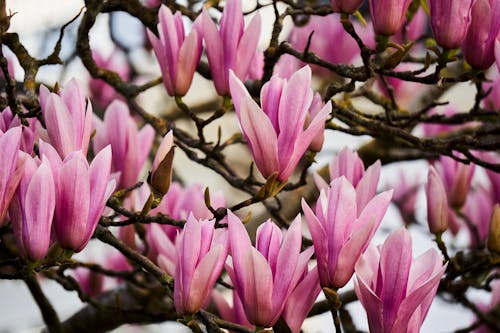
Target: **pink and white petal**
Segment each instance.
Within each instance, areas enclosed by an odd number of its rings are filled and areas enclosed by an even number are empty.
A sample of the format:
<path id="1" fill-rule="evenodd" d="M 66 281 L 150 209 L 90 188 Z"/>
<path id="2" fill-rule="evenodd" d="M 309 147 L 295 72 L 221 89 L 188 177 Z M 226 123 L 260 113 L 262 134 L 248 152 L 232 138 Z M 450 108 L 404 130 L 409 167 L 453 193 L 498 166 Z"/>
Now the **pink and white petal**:
<path id="1" fill-rule="evenodd" d="M 411 238 L 406 229 L 400 228 L 390 234 L 382 246 L 380 260 L 380 269 L 383 286 L 380 297 L 383 302 L 384 324 L 384 330 L 389 333 L 398 316 L 398 312 L 401 303 L 404 299 L 407 291 L 407 285 L 410 268 L 412 261 L 412 255 Z"/>
<path id="2" fill-rule="evenodd" d="M 45 106 L 46 108 L 44 116 L 48 134 L 52 145 L 55 147 L 62 159 L 71 152 L 76 150 L 75 143 L 75 131 L 72 119 L 66 106 L 57 95 L 51 94 L 47 99 Z"/>
<path id="3" fill-rule="evenodd" d="M 288 179 L 293 172 L 298 162 L 310 145 L 313 140 L 319 133 L 324 131 L 325 122 L 327 117 L 331 111 L 331 103 L 327 103 L 317 116 L 313 118 L 313 119 L 306 130 L 300 133 L 295 142 L 293 142 L 293 149 L 287 160 L 287 155 L 283 153 L 279 145 L 279 141 L 282 135 L 281 131 L 279 135 L 278 143 L 280 166 L 281 171 L 279 178 L 282 179 Z M 280 124 L 280 131 L 281 129 L 281 122 Z"/>
<path id="4" fill-rule="evenodd" d="M 90 182 L 87 163 L 81 151 L 79 151 L 68 156 L 69 157 L 62 167 L 59 172 L 57 203 L 55 210 L 54 230 L 57 239 L 62 247 L 75 250 L 88 241 L 86 237 L 86 232 L 88 220 L 88 215 L 90 204 Z"/>
<path id="5" fill-rule="evenodd" d="M 328 196 L 328 211 L 326 227 L 325 227 L 328 240 L 328 249 L 329 257 L 328 263 L 330 270 L 330 279 L 333 279 L 333 274 L 336 270 L 339 255 L 341 250 L 350 235 L 346 233 L 346 229 L 349 229 L 351 224 L 355 223 L 356 217 L 356 193 L 354 187 L 346 178 L 342 176 L 332 181 Z"/>
<path id="6" fill-rule="evenodd" d="M 235 69 L 238 60 L 237 55 L 238 42 L 240 42 L 244 27 L 244 19 L 243 17 L 241 0 L 230 0 L 226 2 L 220 22 L 220 34 L 224 49 L 224 60 L 225 72 L 230 69 Z M 244 81 L 246 77 L 239 77 Z"/>
<path id="7" fill-rule="evenodd" d="M 302 240 L 301 229 L 301 219 L 299 214 L 289 227 L 285 235 L 278 257 L 276 267 L 276 272 L 274 275 L 274 285 L 272 301 L 273 307 L 275 310 L 280 307 L 282 308 L 288 296 L 295 286 L 294 281 L 297 274 L 302 274 L 302 272 L 297 272 L 297 269 Z"/>
<path id="8" fill-rule="evenodd" d="M 355 233 L 366 224 L 374 224 L 376 229 L 372 231 L 375 232 L 382 220 L 391 201 L 393 189 L 386 191 L 379 194 L 370 200 L 364 207 L 360 214 L 358 213 L 359 216 L 351 232 L 353 234 Z M 359 193 L 356 189 L 356 196 Z"/>
<path id="9" fill-rule="evenodd" d="M 240 103 L 240 124 L 247 140 L 253 155 L 256 165 L 263 176 L 266 178 L 279 171 L 278 150 L 276 133 L 269 119 L 253 100 L 247 97 Z"/>
<path id="10" fill-rule="evenodd" d="M 24 243 L 29 257 L 33 260 L 40 260 L 46 255 L 50 242 L 50 234 L 55 206 L 55 188 L 52 173 L 47 161 L 42 163 L 33 175 L 26 191 L 25 204 L 25 211 L 26 223 L 23 232 Z M 39 198 L 44 198 L 43 203 Z"/>
<path id="11" fill-rule="evenodd" d="M 175 89 L 177 94 L 181 96 L 185 95 L 189 89 L 197 66 L 200 60 L 202 48 L 201 37 L 196 30 L 192 30 L 185 40 L 180 49 L 179 53 L 179 57 L 177 77 L 175 79 L 176 84 Z"/>
<path id="12" fill-rule="evenodd" d="M 262 86 L 261 95 L 261 101 L 262 109 L 267 115 L 271 121 L 275 129 L 276 133 L 279 133 L 279 124 L 278 117 L 279 105 L 282 92 L 284 87 L 287 81 L 276 76 L 272 76 L 270 80 Z"/>
<path id="13" fill-rule="evenodd" d="M 249 25 L 246 29 L 241 38 L 238 45 L 236 53 L 236 62 L 234 65 L 234 69 L 236 76 L 243 80 L 247 78 L 249 69 L 253 59 L 258 46 L 259 39 L 261 34 L 261 18 L 258 12 L 253 18 Z"/>
<path id="14" fill-rule="evenodd" d="M 377 228 L 373 224 L 366 224 L 352 235 L 350 239 L 349 238 L 340 251 L 338 258 L 337 265 L 332 278 L 333 287 L 340 288 L 347 284 L 354 272 L 354 268 L 357 261 L 363 252 L 368 247 L 372 234 L 375 232 L 372 230 Z"/>
<path id="15" fill-rule="evenodd" d="M 402 301 L 397 314 L 397 318 L 392 327 L 390 332 L 394 333 L 398 332 L 407 327 L 409 321 L 415 310 L 425 302 L 428 309 L 435 295 L 441 277 L 446 267 L 444 265 L 443 268 L 437 272 L 421 286 L 412 292 Z M 426 316 L 422 316 L 422 320 Z"/>
<path id="16" fill-rule="evenodd" d="M 228 229 L 229 245 L 235 273 L 235 280 L 232 279 L 233 283 L 237 283 L 243 287 L 243 278 L 241 274 L 241 268 L 243 265 L 244 255 L 251 246 L 249 236 L 242 222 L 235 214 L 228 210 L 227 218 L 228 216 Z"/>
<path id="17" fill-rule="evenodd" d="M 357 197 L 357 206 L 359 211 L 364 208 L 368 201 L 372 199 L 376 192 L 377 187 L 380 175 L 381 165 L 380 161 L 378 160 L 368 168 L 365 172 L 363 176 L 360 180 L 356 187 Z"/>
<path id="18" fill-rule="evenodd" d="M 372 290 L 364 279 L 357 275 L 354 281 L 354 289 L 357 296 L 364 308 L 367 313 L 369 328 L 369 332 L 374 333 L 385 333 L 383 326 L 384 322 L 383 311 L 383 306 L 382 302 L 376 294 Z"/>
<path id="19" fill-rule="evenodd" d="M 207 56 L 213 81 L 217 91 L 220 94 L 227 94 L 226 88 L 229 86 L 226 78 L 224 62 L 224 55 L 225 49 L 221 37 L 217 28 L 206 10 L 203 10 L 202 16 L 203 34 Z"/>
<path id="20" fill-rule="evenodd" d="M 179 50 L 183 41 L 178 34 L 178 24 L 175 22 L 178 21 L 167 6 L 162 5 L 159 10 L 158 16 L 159 20 L 158 26 L 158 31 L 164 53 L 163 55 L 166 59 L 166 63 L 173 83 L 178 74 L 177 67 L 179 54 Z"/>
<path id="21" fill-rule="evenodd" d="M 295 144 L 303 130 L 306 117 L 309 108 L 311 104 L 313 95 L 311 87 L 311 71 L 309 66 L 305 66 L 293 74 L 284 88 L 281 96 L 278 117 L 280 132 L 278 140 L 278 144 L 280 156 L 280 160 L 289 161 L 293 151 L 297 148 Z M 309 146 L 310 142 L 305 145 Z"/>
<path id="22" fill-rule="evenodd" d="M 275 314 L 272 305 L 273 283 L 273 277 L 269 266 L 263 255 L 251 246 L 244 255 L 243 260 L 243 265 L 240 269 L 242 270 L 241 274 L 243 278 L 242 281 L 245 296 L 242 300 L 246 315 L 250 322 L 257 326 L 271 327 L 274 323 L 272 321 Z"/>
<path id="23" fill-rule="evenodd" d="M 297 286 L 289 297 L 285 306 L 282 316 L 290 329 L 292 333 L 299 333 L 303 322 L 314 303 L 321 289 L 317 270 L 315 266 Z"/>
<path id="24" fill-rule="evenodd" d="M 90 194 L 92 199 L 90 203 L 87 228 L 86 233 L 89 238 L 94 231 L 104 208 L 107 199 L 106 194 L 108 187 L 108 183 L 110 179 L 112 151 L 111 150 L 111 146 L 108 145 L 95 156 L 94 159 L 90 165 L 88 170 L 90 185 Z"/>
<path id="25" fill-rule="evenodd" d="M 200 261 L 194 272 L 189 293 L 186 310 L 191 313 L 197 312 L 207 300 L 214 285 L 222 270 L 225 258 L 221 258 L 223 251 L 223 245 L 218 245 L 211 249 Z"/>

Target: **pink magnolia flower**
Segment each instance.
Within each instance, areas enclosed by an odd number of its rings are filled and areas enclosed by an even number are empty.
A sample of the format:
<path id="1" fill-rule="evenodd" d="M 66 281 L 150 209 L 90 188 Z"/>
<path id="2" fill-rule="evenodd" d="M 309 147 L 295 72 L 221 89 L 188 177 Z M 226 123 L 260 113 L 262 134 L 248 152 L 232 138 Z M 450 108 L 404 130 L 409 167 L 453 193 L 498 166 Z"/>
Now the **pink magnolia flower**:
<path id="1" fill-rule="evenodd" d="M 130 69 L 126 60 L 120 52 L 116 49 L 106 57 L 102 55 L 100 51 L 96 50 L 92 50 L 92 56 L 97 66 L 114 72 L 118 74 L 122 80 L 127 81 L 130 79 Z M 91 78 L 88 84 L 94 101 L 96 101 L 102 108 L 106 107 L 114 100 L 121 97 L 116 92 L 114 88 L 101 79 Z"/>
<path id="2" fill-rule="evenodd" d="M 437 43 L 442 47 L 446 49 L 451 49 L 458 48 L 464 39 L 470 22 L 471 10 L 474 0 L 430 0 L 430 10 L 431 26 L 434 37 Z"/>
<path id="3" fill-rule="evenodd" d="M 103 122 L 95 116 L 94 121 L 94 125 L 96 132 L 94 139 L 94 152 L 98 152 L 105 148 L 107 145 L 111 145 L 112 151 L 112 172 L 120 172 L 118 188 L 127 188 L 137 183 L 140 172 L 149 154 L 154 138 L 154 130 L 148 123 L 138 132 L 138 126 L 134 119 L 130 116 L 127 105 L 123 101 L 116 100 L 110 104 L 106 110 Z"/>
<path id="4" fill-rule="evenodd" d="M 495 61 L 495 44 L 497 36 L 500 31 L 500 2 L 497 0 L 475 0 L 471 12 L 471 21 L 462 45 L 462 51 L 465 59 L 471 66 L 477 69 L 484 70 L 490 67 Z"/>
<path id="5" fill-rule="evenodd" d="M 460 207 L 464 204 L 471 185 L 472 178 L 474 174 L 475 168 L 474 164 L 467 165 L 457 161 L 451 157 L 441 156 L 438 163 L 435 166 L 438 172 L 443 180 L 448 198 L 448 202 L 451 207 Z"/>
<path id="6" fill-rule="evenodd" d="M 93 233 L 105 207 L 106 202 L 114 190 L 116 182 L 110 177 L 111 163 L 111 147 L 107 146 L 97 154 L 90 165 L 81 151 L 73 152 L 62 161 L 57 155 L 51 145 L 40 140 L 40 152 L 48 158 L 54 176 L 56 187 L 56 204 L 53 225 L 54 235 L 61 247 L 79 252 L 86 246 Z"/>
<path id="7" fill-rule="evenodd" d="M 377 161 L 365 170 L 363 161 L 361 160 L 356 152 L 352 152 L 348 147 L 344 147 L 339 154 L 330 161 L 329 166 L 330 182 L 342 176 L 343 176 L 353 185 L 357 194 L 356 201 L 359 214 L 363 208 L 375 195 L 380 176 L 381 165 L 379 160 Z M 318 174 L 314 174 L 314 180 L 319 190 L 329 191 L 329 185 Z"/>
<path id="8" fill-rule="evenodd" d="M 309 37 L 313 32 L 309 46 L 309 51 L 313 52 L 322 59 L 331 63 L 338 64 L 350 63 L 355 57 L 360 55 L 360 50 L 356 42 L 345 30 L 340 20 L 340 14 L 335 13 L 327 16 L 311 16 L 307 24 L 300 27 L 294 26 L 290 33 L 289 40 L 292 47 L 297 50 L 303 51 L 308 43 Z M 326 75 L 332 74 L 328 69 L 313 65 L 311 68 L 315 74 Z M 296 71 L 301 66 L 297 66 L 292 73 Z M 293 56 L 288 56 L 295 59 Z M 287 75 L 282 77 L 287 78 Z"/>
<path id="9" fill-rule="evenodd" d="M 381 193 L 372 199 L 364 206 L 360 207 L 356 205 L 357 198 L 360 194 L 346 178 L 342 176 L 332 181 L 328 191 L 322 190 L 316 203 L 315 212 L 302 199 L 302 207 L 312 238 L 317 259 L 320 283 L 322 287 L 339 288 L 345 285 L 350 279 L 354 271 L 354 265 L 361 254 L 365 251 L 379 226 L 390 202 L 392 195 L 392 190 Z"/>
<path id="10" fill-rule="evenodd" d="M 47 253 L 49 247 L 52 222 L 54 214 L 55 204 L 55 186 L 53 176 L 48 162 L 44 157 L 42 163 L 38 166 L 36 161 L 29 155 L 21 153 L 25 155 L 25 160 L 23 172 L 19 185 L 10 205 L 9 211 L 14 235 L 20 254 L 24 257 L 34 261 L 42 259 Z"/>
<path id="11" fill-rule="evenodd" d="M 355 291 L 357 296 L 367 313 L 370 332 L 375 333 L 391 333 L 402 332 L 415 333 L 419 332 L 436 292 L 441 278 L 446 268 L 442 263 L 442 257 L 435 249 L 431 249 L 414 260 L 412 256 L 412 240 L 406 229 L 402 228 L 391 233 L 384 243 L 378 247 L 370 246 L 360 258 L 355 267 L 356 277 L 354 281 Z"/>
<path id="12" fill-rule="evenodd" d="M 24 162 L 24 155 L 20 155 L 19 151 L 21 139 L 21 127 L 15 127 L 4 132 L 0 131 L 0 212 L 0 225 L 2 225 L 6 216 L 9 205 L 23 174 Z"/>
<path id="13" fill-rule="evenodd" d="M 72 79 L 62 91 L 58 94 L 52 93 L 44 86 L 40 86 L 39 98 L 42 111 L 51 145 L 56 149 L 62 160 L 71 153 L 75 151 L 81 150 L 84 156 L 86 156 L 90 138 L 92 122 L 92 107 L 84 95 L 80 85 L 76 79 Z"/>
<path id="14" fill-rule="evenodd" d="M 166 272 L 171 274 L 174 267 L 174 302 L 177 313 L 182 314 L 186 313 L 191 314 L 195 313 L 207 303 L 211 294 L 212 289 L 224 266 L 228 251 L 228 247 L 227 232 L 220 229 L 215 230 L 215 221 L 199 220 L 190 215 L 182 231 L 177 238 L 175 248 L 175 262 L 167 262 L 161 252 L 158 259 L 159 264 Z"/>
<path id="15" fill-rule="evenodd" d="M 444 232 L 448 226 L 448 205 L 447 196 L 443 181 L 437 172 L 434 167 L 430 166 L 429 169 L 427 183 L 425 188 L 427 203 L 427 217 L 429 228 L 431 233 L 436 234 Z"/>
<path id="16" fill-rule="evenodd" d="M 369 0 L 373 26 L 376 34 L 385 35 L 389 36 L 398 33 L 406 19 L 406 12 L 412 0 Z"/>
<path id="17" fill-rule="evenodd" d="M 305 274 L 304 275 L 288 298 L 285 305 L 282 316 L 286 323 L 292 333 L 300 333 L 302 325 L 309 312 L 312 308 L 321 290 L 317 268 L 315 266 L 313 269 Z"/>
<path id="18" fill-rule="evenodd" d="M 28 154 L 32 154 L 35 140 L 40 136 L 37 132 L 37 126 L 42 126 L 36 118 L 27 118 L 25 119 L 29 126 L 22 125 L 21 120 L 18 115 L 14 115 L 11 111 L 10 107 L 6 107 L 0 114 L 0 131 L 5 133 L 9 129 L 15 127 L 22 127 L 22 137 L 20 145 L 20 149 Z M 22 107 L 22 108 L 24 112 L 24 107 Z"/>
<path id="19" fill-rule="evenodd" d="M 316 136 L 323 131 L 326 118 L 331 110 L 330 102 L 318 112 L 306 129 L 303 127 L 312 101 L 313 95 L 310 85 L 311 77 L 311 70 L 307 65 L 295 73 L 288 81 L 274 76 L 261 89 L 261 102 L 262 108 L 257 105 L 250 95 L 241 81 L 231 72 L 230 77 L 230 88 L 237 115 L 244 135 L 247 141 L 257 166 L 263 176 L 267 178 L 276 173 L 279 181 L 285 181 L 290 177 L 299 161 Z"/>
<path id="20" fill-rule="evenodd" d="M 174 16 L 169 8 L 163 5 L 159 8 L 158 18 L 159 22 L 157 27 L 159 37 L 156 37 L 149 29 L 147 33 L 159 63 L 165 88 L 170 96 L 184 96 L 188 91 L 201 56 L 202 46 L 202 35 L 198 28 L 201 23 L 199 18 L 194 22 L 193 28 L 186 38 L 181 13 L 177 11 Z"/>
<path id="21" fill-rule="evenodd" d="M 261 29 L 261 21 L 259 13 L 256 14 L 245 30 L 244 27 L 244 19 L 241 6 L 241 0 L 227 0 L 220 22 L 220 27 L 219 31 L 205 9 L 202 14 L 203 30 L 207 56 L 213 81 L 218 94 L 222 96 L 229 94 L 229 71 L 232 70 L 237 78 L 242 81 L 246 79 L 257 48 Z"/>
<path id="22" fill-rule="evenodd" d="M 229 211 L 228 216 L 228 231 L 232 260 L 232 267 L 226 264 L 226 270 L 243 305 L 248 321 L 256 326 L 269 327 L 273 326 L 283 312 L 286 302 L 307 270 L 307 264 L 313 252 L 311 247 L 301 253 L 301 227 L 300 214 L 291 224 L 287 232 L 283 235 L 281 230 L 270 220 L 258 227 L 256 238 L 256 247 L 252 246 L 247 231 L 238 217 Z"/>
<path id="23" fill-rule="evenodd" d="M 359 8 L 362 4 L 364 0 L 331 0 L 331 5 L 333 9 L 337 12 L 351 14 L 358 10 Z"/>

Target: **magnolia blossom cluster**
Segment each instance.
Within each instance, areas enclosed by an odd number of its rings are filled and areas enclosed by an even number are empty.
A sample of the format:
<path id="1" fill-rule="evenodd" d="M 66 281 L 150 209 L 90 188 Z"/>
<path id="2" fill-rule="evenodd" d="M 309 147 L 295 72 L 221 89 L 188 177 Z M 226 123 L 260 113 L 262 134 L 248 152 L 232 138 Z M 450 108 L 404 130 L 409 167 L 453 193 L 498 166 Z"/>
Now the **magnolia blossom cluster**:
<path id="1" fill-rule="evenodd" d="M 213 304 L 223 319 L 257 331 L 285 323 L 291 332 L 298 333 L 322 290 L 335 318 L 339 305 L 331 300 L 352 280 L 357 298 L 366 311 L 370 333 L 419 332 L 445 273 L 448 285 L 462 267 L 449 258 L 441 236 L 448 230 L 454 236 L 464 229 L 470 236 L 469 246 L 496 256 L 500 254 L 500 175 L 492 171 L 484 172 L 482 181 L 478 181 L 479 165 L 462 163 L 464 156 L 454 151 L 429 163 L 424 189 L 427 212 L 426 221 L 442 253 L 433 248 L 413 259 L 411 233 L 402 227 L 386 235 L 385 241 L 377 246 L 372 244 L 392 201 L 399 207 L 407 224 L 414 223 L 419 183 L 411 183 L 403 174 L 397 188 L 377 192 L 382 168 L 380 160 L 365 165 L 358 153 L 343 147 L 323 171 L 311 175 L 319 195 L 312 199 L 299 196 L 300 206 L 291 222 L 276 213 L 276 223 L 269 218 L 257 228 L 253 242 L 239 209 L 275 196 L 300 172 L 301 161 L 308 167 L 325 142 L 325 124 L 343 127 L 331 121 L 340 104 L 350 107 L 348 99 L 334 100 L 315 91 L 314 75 L 330 78 L 330 72 L 319 66 L 311 66 L 287 54 L 277 60 L 257 49 L 263 24 L 258 12 L 245 24 L 241 0 L 226 0 L 219 20 L 212 20 L 209 5 L 202 9 L 187 30 L 180 10 L 176 12 L 154 0 L 146 4 L 159 10 L 157 30 L 146 32 L 161 69 L 163 86 L 180 107 L 203 57 L 206 62 L 205 75 L 212 79 L 216 93 L 223 98 L 223 111 L 233 111 L 242 133 L 233 140 L 247 144 L 260 178 L 251 174 L 243 181 L 257 188 L 251 200 L 234 206 L 222 192 L 209 192 L 202 183 L 180 184 L 174 169 L 175 143 L 189 153 L 190 147 L 205 152 L 207 166 L 226 163 L 223 158 L 214 162 L 209 155 L 221 153 L 202 138 L 204 121 L 194 117 L 200 141 L 191 140 L 189 149 L 180 138 L 184 130 L 152 120 L 141 127 L 124 100 L 105 81 L 91 80 L 88 86 L 103 116 L 94 115 L 92 104 L 75 79 L 62 88 L 39 87 L 40 118 L 29 117 L 27 110 L 5 108 L 0 114 L 0 226 L 10 224 L 20 258 L 31 267 L 50 263 L 49 249 L 65 249 L 50 255 L 67 257 L 86 248 L 99 224 L 116 226 L 118 248 L 136 259 L 129 262 L 122 256 L 108 258 L 102 266 L 115 271 L 141 271 L 140 260 L 165 281 L 173 278 L 173 302 L 178 319 L 189 325 L 194 315 Z M 440 66 L 453 58 L 453 49 L 459 49 L 468 65 L 478 71 L 490 68 L 496 60 L 500 70 L 500 2 L 496 0 L 429 0 L 430 16 L 421 8 L 413 12 L 411 0 L 369 0 L 371 16 L 366 25 L 349 22 L 349 15 L 355 14 L 365 1 L 330 0 L 332 15 L 311 17 L 303 27 L 294 27 L 286 41 L 303 53 L 306 62 L 309 51 L 335 66 L 355 62 L 369 63 L 365 55 L 390 45 L 397 50 L 392 59 L 409 53 L 413 42 L 425 37 L 428 23 L 438 47 L 433 47 Z M 410 109 L 413 95 L 424 85 L 381 75 L 370 82 L 386 99 Z M 73 272 L 83 292 L 93 297 L 104 291 L 103 276 L 85 268 Z M 116 72 L 124 82 L 131 79 L 130 68 L 118 59 L 116 50 L 108 58 L 95 51 L 92 56 L 97 66 Z M 488 89 L 479 106 L 488 112 L 500 109 L 500 75 L 477 89 Z M 419 126 L 425 139 L 435 140 L 454 131 L 473 130 L 475 124 Z M 431 110 L 428 115 L 459 115 L 456 106 Z M 385 67 L 401 72 L 414 70 L 411 65 L 386 62 Z M 470 152 L 495 165 L 500 163 L 499 155 Z M 493 309 L 498 299 L 498 285 L 494 285 L 493 303 L 482 308 Z M 274 60 L 275 65 L 265 78 L 265 67 Z M 228 179 L 239 172 L 226 167 Z M 376 115 L 366 114 L 366 121 L 378 121 Z M 154 150 L 156 134 L 164 137 Z M 224 293 L 215 284 L 230 286 Z M 159 128 L 173 128 L 159 134 Z"/>
<path id="2" fill-rule="evenodd" d="M 146 125 L 139 131 L 125 104 L 116 100 L 108 107 L 104 121 L 93 119 L 92 107 L 76 80 L 72 80 L 58 93 L 51 92 L 44 86 L 40 86 L 40 103 L 45 129 L 38 120 L 32 118 L 25 126 L 9 108 L 2 111 L 0 134 L 2 180 L 0 190 L 0 220 L 3 224 L 10 220 L 20 254 L 24 257 L 34 261 L 43 259 L 51 245 L 56 244 L 64 249 L 81 252 L 88 243 L 104 211 L 106 202 L 116 188 L 124 188 L 134 185 L 140 178 L 139 173 L 145 162 L 154 138 L 152 128 Z M 95 134 L 92 158 L 87 157 L 93 127 Z M 162 150 L 170 151 L 172 143 Z M 159 167 L 154 165 L 153 176 Z M 162 159 L 161 148 L 157 158 Z"/>

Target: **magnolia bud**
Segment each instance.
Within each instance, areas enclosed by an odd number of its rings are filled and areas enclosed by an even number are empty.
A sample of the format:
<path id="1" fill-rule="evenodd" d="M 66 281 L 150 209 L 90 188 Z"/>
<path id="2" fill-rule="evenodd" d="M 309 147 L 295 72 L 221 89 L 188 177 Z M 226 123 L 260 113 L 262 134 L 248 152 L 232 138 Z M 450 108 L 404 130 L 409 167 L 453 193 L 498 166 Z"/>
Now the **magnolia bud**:
<path id="1" fill-rule="evenodd" d="M 500 253 L 500 206 L 498 203 L 494 206 L 490 221 L 490 225 L 487 243 L 487 247 L 491 252 Z"/>
<path id="2" fill-rule="evenodd" d="M 443 182 L 434 167 L 430 166 L 428 174 L 428 180 L 425 188 L 427 200 L 427 217 L 429 228 L 431 233 L 436 234 L 444 232 L 448 226 L 448 205 L 446 193 Z"/>
<path id="3" fill-rule="evenodd" d="M 148 178 L 148 182 L 154 190 L 164 196 L 167 193 L 171 183 L 172 173 L 172 166 L 174 154 L 173 135 L 172 131 L 169 131 L 164 137 L 158 149 L 155 157 L 153 163 L 152 170 Z"/>
<path id="4" fill-rule="evenodd" d="M 431 26 L 434 37 L 437 43 L 444 48 L 449 49 L 458 48 L 464 39 L 470 22 L 470 16 L 473 0 L 430 0 L 430 10 Z"/>
<path id="5" fill-rule="evenodd" d="M 364 0 L 331 0 L 331 5 L 335 12 L 345 13 L 350 14 L 354 13 L 362 4 Z"/>

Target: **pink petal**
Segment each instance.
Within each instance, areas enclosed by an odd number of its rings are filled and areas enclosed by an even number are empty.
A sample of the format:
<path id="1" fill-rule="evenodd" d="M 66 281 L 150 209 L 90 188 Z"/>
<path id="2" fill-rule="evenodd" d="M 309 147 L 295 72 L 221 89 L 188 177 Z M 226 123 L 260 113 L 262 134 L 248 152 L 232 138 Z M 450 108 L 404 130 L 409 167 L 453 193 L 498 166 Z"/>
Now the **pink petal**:
<path id="1" fill-rule="evenodd" d="M 251 246 L 244 255 L 241 275 L 243 276 L 242 283 L 245 297 L 241 297 L 245 312 L 249 321 L 257 326 L 271 327 L 274 324 L 272 320 L 275 315 L 272 310 L 273 280 L 272 274 L 269 266 L 263 255 Z"/>
<path id="2" fill-rule="evenodd" d="M 221 37 L 214 23 L 206 10 L 203 10 L 202 17 L 203 29 L 203 33 L 208 61 L 209 63 L 213 81 L 218 93 L 222 95 L 227 94 L 226 90 L 228 85 L 225 74 L 224 59 L 224 48 Z"/>
<path id="3" fill-rule="evenodd" d="M 183 96 L 186 94 L 189 89 L 197 66 L 200 60 L 202 48 L 201 37 L 196 30 L 192 30 L 191 32 L 184 41 L 179 51 L 178 73 L 175 79 L 176 86 L 175 87 L 176 94 Z"/>
<path id="4" fill-rule="evenodd" d="M 280 131 L 278 139 L 278 147 L 281 161 L 288 161 L 294 150 L 294 145 L 299 136 L 303 131 L 305 119 L 313 96 L 311 86 L 311 71 L 309 67 L 305 66 L 292 75 L 292 76 L 284 88 L 281 96 L 279 110 L 279 125 Z M 305 145 L 310 145 L 310 142 Z"/>
<path id="5" fill-rule="evenodd" d="M 51 94 L 47 99 L 45 106 L 45 111 L 44 116 L 48 134 L 50 138 L 51 143 L 56 149 L 61 157 L 62 159 L 71 152 L 75 150 L 75 130 L 73 121 L 66 106 L 57 95 Z"/>
<path id="6" fill-rule="evenodd" d="M 243 262 L 244 256 L 247 251 L 251 246 L 249 236 L 243 224 L 239 218 L 230 211 L 228 211 L 228 225 L 229 243 L 233 264 L 235 268 L 236 279 L 238 284 L 243 283 L 243 278 L 241 274 L 241 268 L 244 264 Z"/>
<path id="7" fill-rule="evenodd" d="M 90 192 L 88 168 L 86 161 L 81 152 L 81 151 L 68 156 L 69 160 L 64 163 L 59 173 L 58 190 L 58 194 L 56 198 L 56 204 L 54 224 L 54 229 L 57 240 L 63 248 L 76 250 L 83 244 L 87 243 L 86 234 L 90 201 Z"/>
<path id="8" fill-rule="evenodd" d="M 383 303 L 384 323 L 384 331 L 390 332 L 398 316 L 398 311 L 400 306 L 406 295 L 408 279 L 412 258 L 411 237 L 405 228 L 401 228 L 392 232 L 382 246 L 380 261 L 380 269 L 381 275 L 379 278 L 383 284 L 381 292 L 377 292 L 381 297 Z"/>
<path id="9" fill-rule="evenodd" d="M 290 329 L 292 333 L 296 333 L 300 332 L 301 326 L 321 290 L 319 282 L 318 273 L 316 267 L 306 275 L 306 276 L 297 286 L 289 296 L 284 310 L 282 316 Z"/>
<path id="10" fill-rule="evenodd" d="M 184 36 L 178 35 L 178 26 L 176 16 L 181 15 L 178 11 L 174 17 L 171 11 L 167 6 L 163 5 L 160 8 L 158 15 L 159 22 L 158 27 L 158 31 L 161 42 L 163 46 L 163 55 L 166 59 L 166 63 L 172 82 L 175 82 L 178 73 L 177 69 L 179 52 Z"/>
<path id="11" fill-rule="evenodd" d="M 280 166 L 281 171 L 279 178 L 282 179 L 287 179 L 293 172 L 298 162 L 310 145 L 316 136 L 324 131 L 325 122 L 327 117 L 331 111 L 331 104 L 327 103 L 323 109 L 315 116 L 305 131 L 299 134 L 298 138 L 293 145 L 293 149 L 292 153 L 289 157 L 289 160 L 284 160 L 285 156 L 279 150 Z M 286 165 L 286 168 L 282 165 Z"/>
<path id="12" fill-rule="evenodd" d="M 333 277 L 332 273 L 336 270 L 338 258 L 341 249 L 350 233 L 346 233 L 346 229 L 351 229 L 356 219 L 356 193 L 352 185 L 348 182 L 346 178 L 343 176 L 332 181 L 328 197 L 328 213 L 326 227 L 326 232 L 328 239 L 328 264 L 330 271 L 330 276 Z"/>
<path id="13" fill-rule="evenodd" d="M 362 210 L 368 202 L 368 201 L 372 199 L 376 192 L 376 190 L 380 176 L 381 164 L 379 160 L 378 160 L 368 168 L 365 172 L 363 176 L 360 180 L 356 187 L 358 213 Z"/>
<path id="14" fill-rule="evenodd" d="M 236 71 L 236 62 L 239 62 L 239 58 L 237 58 L 237 53 L 238 43 L 242 37 L 244 22 L 242 10 L 241 0 L 231 0 L 226 2 L 226 3 L 220 22 L 220 34 L 223 46 L 224 58 L 224 74 L 227 75 L 230 68 Z M 238 76 L 241 80 L 245 80 L 245 77 Z"/>
<path id="15" fill-rule="evenodd" d="M 187 309 L 190 313 L 194 313 L 200 309 L 206 301 L 217 279 L 220 275 L 222 269 L 226 258 L 223 254 L 224 250 L 222 245 L 220 244 L 211 249 L 201 260 L 194 272 L 187 304 Z"/>
<path id="16" fill-rule="evenodd" d="M 329 280 L 328 257 L 327 245 L 326 238 L 326 234 L 324 229 L 320 222 L 311 209 L 307 204 L 303 198 L 302 201 L 302 208 L 311 234 L 316 255 L 318 271 L 319 271 L 319 275 L 322 286 L 327 286 Z"/>
<path id="17" fill-rule="evenodd" d="M 262 86 L 261 95 L 261 100 L 262 110 L 266 113 L 274 127 L 276 133 L 279 133 L 279 123 L 278 118 L 279 104 L 282 92 L 285 85 L 287 81 L 273 75 L 269 81 Z"/>
<path id="18" fill-rule="evenodd" d="M 238 47 L 236 53 L 236 63 L 234 67 L 234 70 L 237 77 L 243 80 L 245 80 L 247 76 L 249 69 L 257 49 L 259 39 L 261 32 L 261 19 L 259 13 L 257 13 L 252 20 L 239 41 Z"/>
<path id="19" fill-rule="evenodd" d="M 259 170 L 264 177 L 267 178 L 279 170 L 277 140 L 275 131 L 269 119 L 253 100 L 249 98 L 245 98 L 240 105 L 240 123 L 243 131 L 246 137 L 256 164 Z"/>
<path id="20" fill-rule="evenodd" d="M 101 215 L 103 211 L 107 200 L 110 194 L 109 192 L 108 183 L 110 178 L 111 162 L 111 147 L 108 145 L 95 156 L 88 170 L 90 185 L 90 194 L 92 199 L 90 203 L 87 227 L 86 232 L 86 237 L 90 238 L 95 229 Z"/>
<path id="21" fill-rule="evenodd" d="M 361 277 L 358 274 L 354 280 L 354 288 L 357 296 L 367 313 L 369 328 L 369 332 L 374 333 L 385 333 L 383 326 L 384 322 L 383 315 L 383 306 L 382 302 L 374 292 L 370 288 L 367 282 Z"/>
<path id="22" fill-rule="evenodd" d="M 54 212 L 55 204 L 55 190 L 53 176 L 47 161 L 44 161 L 34 173 L 26 192 L 25 203 L 26 225 L 23 231 L 24 243 L 27 249 L 27 254 L 30 259 L 35 260 L 40 260 L 46 255 L 50 242 L 50 234 Z M 44 198 L 43 203 L 39 198 Z"/>
<path id="23" fill-rule="evenodd" d="M 300 213 L 294 220 L 286 232 L 284 240 L 277 258 L 276 271 L 274 275 L 274 285 L 272 303 L 274 309 L 282 308 L 288 296 L 295 286 L 293 281 L 297 273 L 297 268 L 302 241 L 301 232 L 301 224 Z"/>

